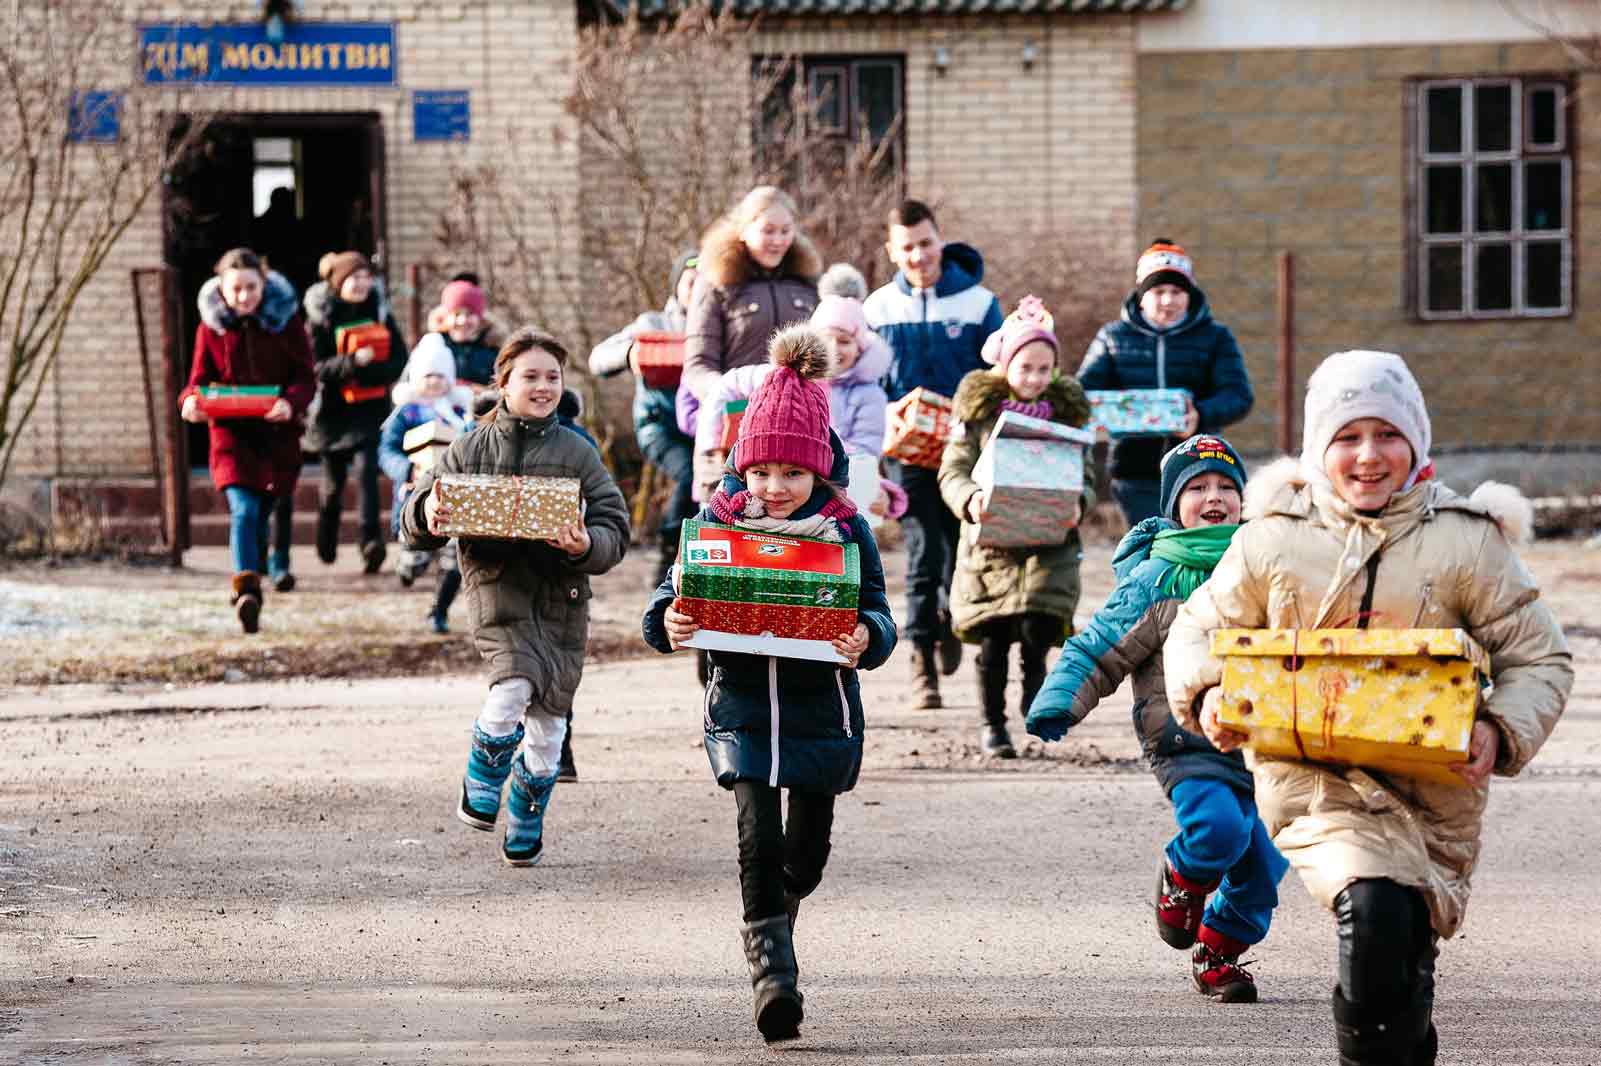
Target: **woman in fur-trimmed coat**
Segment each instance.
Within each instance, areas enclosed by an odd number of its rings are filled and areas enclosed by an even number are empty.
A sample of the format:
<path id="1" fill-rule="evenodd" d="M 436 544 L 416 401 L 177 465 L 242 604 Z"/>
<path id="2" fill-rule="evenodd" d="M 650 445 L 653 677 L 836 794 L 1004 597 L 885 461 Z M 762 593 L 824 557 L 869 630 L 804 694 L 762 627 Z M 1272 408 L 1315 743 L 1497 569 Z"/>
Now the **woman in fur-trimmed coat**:
<path id="1" fill-rule="evenodd" d="M 721 375 L 730 369 L 767 362 L 769 337 L 782 326 L 809 320 L 818 303 L 816 283 L 823 264 L 813 244 L 797 231 L 797 209 L 789 196 L 772 185 L 754 188 L 729 215 L 710 226 L 702 242 L 697 278 L 688 309 L 683 384 L 704 404 Z"/>

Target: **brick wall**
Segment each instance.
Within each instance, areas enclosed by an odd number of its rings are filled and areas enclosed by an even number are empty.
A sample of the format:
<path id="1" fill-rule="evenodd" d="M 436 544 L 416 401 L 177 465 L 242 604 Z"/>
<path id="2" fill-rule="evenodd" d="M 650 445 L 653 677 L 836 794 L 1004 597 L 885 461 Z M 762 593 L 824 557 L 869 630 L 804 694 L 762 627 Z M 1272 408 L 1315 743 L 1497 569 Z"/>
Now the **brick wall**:
<path id="1" fill-rule="evenodd" d="M 1394 350 L 1408 357 L 1428 396 L 1436 441 L 1447 447 L 1523 444 L 1542 446 L 1601 445 L 1601 410 L 1593 403 L 1601 377 L 1592 353 L 1601 334 L 1601 280 L 1577 249 L 1572 318 L 1423 323 L 1413 317 L 1408 294 L 1406 84 L 1412 77 L 1548 73 L 1569 68 L 1562 50 L 1543 44 L 1147 54 L 1139 57 L 1138 234 L 1171 236 L 1188 246 L 1217 317 L 1236 331 L 1257 388 L 1257 409 L 1230 436 L 1247 449 L 1271 448 L 1279 425 L 1275 379 L 1276 255 L 1283 248 L 1296 253 L 1297 404 L 1311 369 L 1328 353 L 1354 346 Z M 1569 127 L 1576 139 L 1573 198 L 1577 238 L 1600 217 L 1594 124 L 1584 116 L 1601 81 L 1579 78 Z"/>
<path id="2" fill-rule="evenodd" d="M 411 89 L 470 89 L 474 145 L 491 145 L 504 138 L 510 127 L 548 129 L 564 121 L 557 102 L 575 41 L 576 17 L 571 0 L 462 0 L 438 4 L 416 0 L 364 0 L 360 3 L 318 2 L 315 13 L 318 20 L 395 22 L 397 32 L 399 85 L 381 88 L 287 88 L 226 90 L 230 106 L 244 112 L 378 112 L 384 128 L 387 177 L 389 274 L 403 281 L 406 266 L 434 253 L 433 223 L 459 146 L 412 142 Z M 46 389 L 12 473 L 18 477 L 147 475 L 147 430 L 129 279 L 131 268 L 160 265 L 162 254 L 162 222 L 158 192 L 81 296 L 66 335 L 56 374 Z M 195 16 L 177 5 L 135 2 L 121 5 L 117 12 L 128 25 L 128 54 L 108 58 L 125 79 L 133 64 L 134 26 L 142 22 L 181 21 Z M 567 203 L 577 196 L 576 151 L 553 148 L 541 176 Z M 249 21 L 258 16 L 253 0 L 236 0 L 207 8 L 206 15 L 219 21 Z M 574 248 L 552 247 L 552 259 L 571 261 Z M 182 97 L 163 89 L 139 89 L 141 93 Z M 549 238 L 577 243 L 569 234 Z"/>

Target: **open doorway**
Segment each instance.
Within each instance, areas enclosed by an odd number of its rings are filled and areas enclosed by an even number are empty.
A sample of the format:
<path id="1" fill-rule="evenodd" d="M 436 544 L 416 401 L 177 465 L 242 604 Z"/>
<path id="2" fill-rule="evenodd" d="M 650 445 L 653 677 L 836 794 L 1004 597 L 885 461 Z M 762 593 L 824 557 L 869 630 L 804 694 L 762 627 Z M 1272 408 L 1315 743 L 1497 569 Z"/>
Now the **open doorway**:
<path id="1" fill-rule="evenodd" d="M 317 279 L 316 264 L 325 252 L 354 249 L 369 255 L 382 271 L 385 239 L 383 131 L 378 113 L 239 114 L 212 123 L 198 148 L 170 175 L 164 190 L 164 245 L 166 262 L 177 275 L 179 303 L 177 321 L 183 373 L 187 377 L 198 320 L 196 300 L 217 259 L 231 247 L 248 246 L 259 252 L 302 293 Z M 203 424 L 188 426 L 189 457 L 193 466 L 206 465 L 209 437 Z"/>

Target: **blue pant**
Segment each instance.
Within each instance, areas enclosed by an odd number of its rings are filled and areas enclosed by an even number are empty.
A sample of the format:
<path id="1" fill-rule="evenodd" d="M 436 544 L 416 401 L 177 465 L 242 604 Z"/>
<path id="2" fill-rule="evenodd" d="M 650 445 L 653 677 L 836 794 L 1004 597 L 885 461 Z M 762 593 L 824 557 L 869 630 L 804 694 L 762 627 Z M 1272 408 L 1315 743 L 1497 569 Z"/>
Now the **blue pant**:
<path id="1" fill-rule="evenodd" d="M 937 471 L 908 464 L 899 464 L 899 482 L 908 496 L 908 509 L 900 520 L 907 553 L 907 606 L 900 634 L 915 645 L 929 647 L 949 633 L 948 599 L 954 571 L 960 522 L 947 506 L 939 491 Z"/>
<path id="2" fill-rule="evenodd" d="M 683 520 L 694 517 L 698 510 L 692 498 L 693 484 L 693 439 L 676 432 L 648 434 L 640 438 L 642 454 L 674 483 L 674 492 L 662 513 L 659 531 L 662 543 L 676 545 Z"/>
<path id="3" fill-rule="evenodd" d="M 274 499 L 265 493 L 241 485 L 229 485 L 224 490 L 230 513 L 230 546 L 234 572 L 261 572 L 267 540 L 268 524 Z"/>
<path id="4" fill-rule="evenodd" d="M 1130 527 L 1148 518 L 1162 514 L 1160 487 L 1160 480 L 1115 478 L 1111 482 L 1112 494 Z"/>
<path id="5" fill-rule="evenodd" d="M 1176 784 L 1170 792 L 1179 831 L 1166 847 L 1166 855 L 1175 870 L 1190 880 L 1206 882 L 1223 879 L 1208 903 L 1202 922 L 1216 931 L 1247 944 L 1256 944 L 1266 937 L 1278 899 L 1276 887 L 1290 865 L 1272 842 L 1251 800 L 1221 780 L 1191 777 Z"/>

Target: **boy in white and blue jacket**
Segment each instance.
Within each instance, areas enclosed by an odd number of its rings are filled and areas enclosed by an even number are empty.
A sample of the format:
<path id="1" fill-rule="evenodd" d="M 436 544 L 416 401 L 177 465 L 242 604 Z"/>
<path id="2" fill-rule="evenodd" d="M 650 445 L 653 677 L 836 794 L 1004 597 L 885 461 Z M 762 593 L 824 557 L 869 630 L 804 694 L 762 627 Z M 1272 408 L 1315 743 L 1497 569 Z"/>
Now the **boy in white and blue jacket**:
<path id="1" fill-rule="evenodd" d="M 392 508 L 392 535 L 399 539 L 399 516 L 414 482 L 412 461 L 402 447 L 406 432 L 435 420 L 461 433 L 470 429 L 473 394 L 468 388 L 456 384 L 456 362 L 446 347 L 420 343 L 407 362 L 406 377 L 391 390 L 395 406 L 380 428 L 379 465 L 395 487 Z M 437 633 L 448 632 L 447 612 L 462 584 L 454 539 L 437 551 L 408 549 L 401 544 L 397 572 L 402 584 L 409 587 L 433 560 L 438 563 L 434 602 L 427 617 L 430 627 Z"/>
<path id="2" fill-rule="evenodd" d="M 1179 830 L 1166 847 L 1156 887 L 1156 928 L 1163 941 L 1178 949 L 1192 949 L 1192 976 L 1198 992 L 1228 1002 L 1256 1002 L 1254 978 L 1238 963 L 1241 954 L 1266 936 L 1277 901 L 1277 884 L 1288 868 L 1255 810 L 1253 779 L 1239 752 L 1221 753 L 1202 735 L 1184 730 L 1169 711 L 1164 689 L 1162 646 L 1181 605 L 1211 572 L 1238 528 L 1246 473 L 1239 456 L 1223 438 L 1197 434 L 1170 451 L 1161 463 L 1162 516 L 1144 520 L 1127 534 L 1113 557 L 1118 586 L 1086 628 L 1068 642 L 1027 714 L 1027 731 L 1048 741 L 1059 740 L 1129 676 L 1133 677 L 1135 725 L 1147 760 L 1173 806 Z"/>
<path id="3" fill-rule="evenodd" d="M 893 280 L 870 295 L 862 307 L 869 327 L 887 342 L 894 353 L 884 383 L 892 404 L 920 386 L 951 399 L 967 373 L 987 367 L 980 355 L 984 341 L 1001 327 L 1004 316 L 996 296 L 982 285 L 983 258 L 972 246 L 942 242 L 932 210 L 920 201 L 906 199 L 890 214 L 887 249 L 898 270 Z M 911 663 L 914 704 L 924 708 L 940 708 L 939 674 L 953 675 L 960 666 L 961 644 L 951 630 L 948 600 L 954 570 L 959 518 L 948 510 L 939 491 L 937 470 L 900 464 L 899 481 L 907 496 L 907 510 L 900 520 L 907 548 L 907 601 L 904 630 L 913 647 Z"/>

